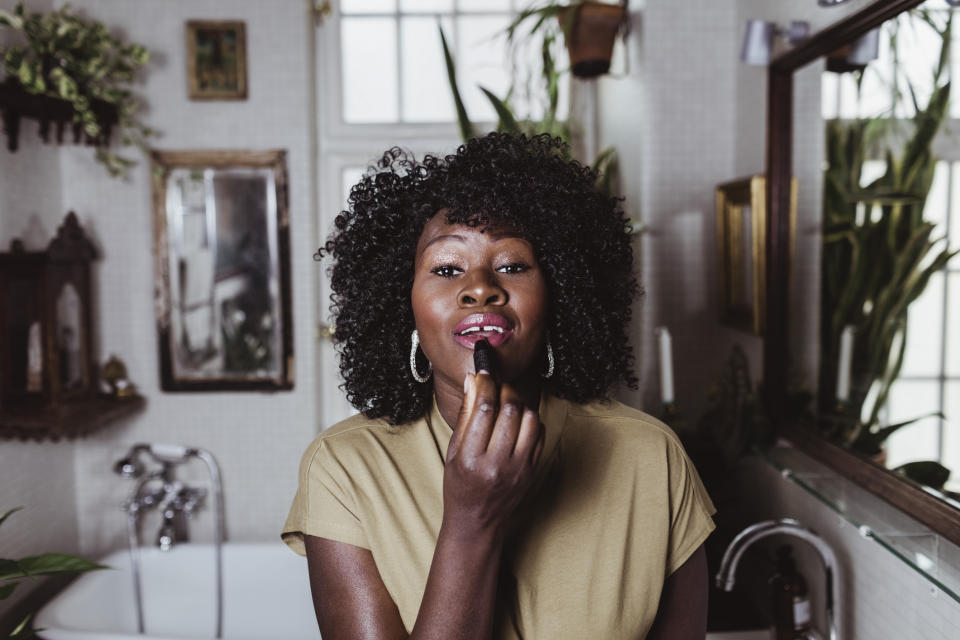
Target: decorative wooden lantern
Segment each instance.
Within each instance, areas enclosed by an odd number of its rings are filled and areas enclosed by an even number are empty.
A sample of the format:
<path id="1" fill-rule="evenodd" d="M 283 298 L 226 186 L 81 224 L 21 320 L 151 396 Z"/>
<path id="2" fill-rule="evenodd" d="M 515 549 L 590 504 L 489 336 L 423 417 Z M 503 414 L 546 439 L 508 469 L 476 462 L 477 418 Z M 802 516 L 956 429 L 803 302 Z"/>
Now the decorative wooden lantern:
<path id="1" fill-rule="evenodd" d="M 91 313 L 90 266 L 96 255 L 96 250 L 79 225 L 75 214 L 70 212 L 45 252 L 26 252 L 18 239 L 13 241 L 10 253 L 0 254 L 0 335 L 3 339 L 0 348 L 0 405 L 4 409 L 49 408 L 66 402 L 88 399 L 97 393 L 95 362 L 93 358 Z"/>

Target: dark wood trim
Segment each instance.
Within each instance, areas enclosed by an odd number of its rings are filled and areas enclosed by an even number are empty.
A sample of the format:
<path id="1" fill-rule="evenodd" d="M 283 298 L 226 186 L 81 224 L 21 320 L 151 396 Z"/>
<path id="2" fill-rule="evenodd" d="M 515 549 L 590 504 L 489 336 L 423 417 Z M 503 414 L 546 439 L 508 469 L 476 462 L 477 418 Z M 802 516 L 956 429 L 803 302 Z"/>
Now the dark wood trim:
<path id="1" fill-rule="evenodd" d="M 818 32 L 805 42 L 781 54 L 771 61 L 769 68 L 771 73 L 790 73 L 818 59 L 855 40 L 867 32 L 899 14 L 921 4 L 925 0 L 878 0 L 860 11 Z"/>
<path id="2" fill-rule="evenodd" d="M 791 244 L 790 229 L 790 182 L 792 175 L 792 149 L 793 75 L 795 71 L 844 45 L 899 14 L 920 4 L 923 0 L 878 0 L 855 14 L 816 34 L 807 41 L 773 60 L 768 69 L 767 160 L 768 191 L 766 336 L 764 342 L 764 399 L 770 418 L 783 436 L 792 441 L 797 447 L 925 525 L 954 544 L 960 545 L 960 510 L 905 479 L 834 444 L 828 442 L 809 431 L 786 422 L 787 370 L 789 362 L 789 305 Z"/>

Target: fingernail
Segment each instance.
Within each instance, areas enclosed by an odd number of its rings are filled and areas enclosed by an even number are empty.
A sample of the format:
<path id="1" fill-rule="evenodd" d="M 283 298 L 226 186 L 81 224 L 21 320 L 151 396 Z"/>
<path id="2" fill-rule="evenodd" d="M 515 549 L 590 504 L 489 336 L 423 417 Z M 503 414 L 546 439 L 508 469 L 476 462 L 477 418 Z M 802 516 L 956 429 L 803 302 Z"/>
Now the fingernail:
<path id="1" fill-rule="evenodd" d="M 463 390 L 465 395 L 467 393 L 470 382 L 470 375 L 469 373 L 465 375 L 464 382 L 464 386 Z"/>
<path id="2" fill-rule="evenodd" d="M 477 371 L 477 375 L 483 374 L 490 375 L 490 373 L 489 371 L 485 369 L 480 369 L 482 370 Z"/>

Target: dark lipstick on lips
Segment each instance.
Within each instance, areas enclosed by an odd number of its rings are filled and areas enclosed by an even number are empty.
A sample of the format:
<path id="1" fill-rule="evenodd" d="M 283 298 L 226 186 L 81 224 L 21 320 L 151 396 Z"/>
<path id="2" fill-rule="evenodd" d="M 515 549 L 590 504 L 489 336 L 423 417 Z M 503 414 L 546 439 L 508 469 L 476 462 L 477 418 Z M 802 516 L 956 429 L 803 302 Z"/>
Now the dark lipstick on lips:
<path id="1" fill-rule="evenodd" d="M 496 379 L 496 355 L 493 348 L 487 340 L 481 339 L 476 342 L 474 346 L 474 356 L 475 371 L 479 373 L 481 370 L 485 370 Z"/>

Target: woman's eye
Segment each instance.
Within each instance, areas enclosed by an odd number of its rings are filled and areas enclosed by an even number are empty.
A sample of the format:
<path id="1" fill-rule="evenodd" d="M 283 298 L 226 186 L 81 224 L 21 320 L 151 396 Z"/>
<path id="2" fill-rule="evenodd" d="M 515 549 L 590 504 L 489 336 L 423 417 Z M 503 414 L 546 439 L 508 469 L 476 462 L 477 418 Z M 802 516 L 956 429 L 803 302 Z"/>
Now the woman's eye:
<path id="1" fill-rule="evenodd" d="M 497 268 L 497 271 L 502 273 L 513 274 L 521 273 L 526 271 L 530 268 L 527 264 L 518 262 L 516 263 L 511 263 Z"/>
<path id="2" fill-rule="evenodd" d="M 462 272 L 462 270 L 452 265 L 442 265 L 431 269 L 431 272 L 441 277 L 448 278 L 452 277 Z"/>

